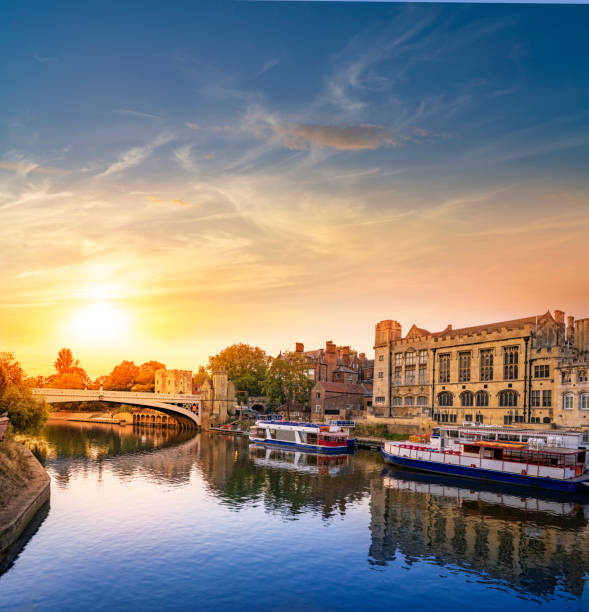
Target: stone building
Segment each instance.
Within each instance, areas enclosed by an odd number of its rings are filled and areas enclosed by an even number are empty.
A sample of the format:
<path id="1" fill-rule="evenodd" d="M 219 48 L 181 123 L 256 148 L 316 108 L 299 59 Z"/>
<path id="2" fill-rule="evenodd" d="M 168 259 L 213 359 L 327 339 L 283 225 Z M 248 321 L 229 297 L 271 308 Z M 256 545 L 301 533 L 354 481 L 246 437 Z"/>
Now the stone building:
<path id="1" fill-rule="evenodd" d="M 555 310 L 541 315 L 454 330 L 450 324 L 442 331 L 433 333 L 413 325 L 403 338 L 400 323 L 392 320 L 382 321 L 375 326 L 375 375 L 373 393 L 373 410 L 376 417 L 427 415 L 435 421 L 443 423 L 475 422 L 502 425 L 527 423 L 549 425 L 573 424 L 565 416 L 574 414 L 560 409 L 569 393 L 573 393 L 573 408 L 579 405 L 577 423 L 581 425 L 586 385 L 578 377 L 589 354 L 589 319 L 576 320 L 569 316 L 567 327 L 563 311 Z M 570 372 L 576 383 L 562 383 L 562 372 Z M 570 384 L 578 385 L 571 391 Z"/>
<path id="2" fill-rule="evenodd" d="M 338 347 L 331 341 L 326 341 L 326 347 L 305 352 L 303 343 L 296 343 L 296 352 L 303 355 L 308 363 L 307 376 L 317 382 L 331 382 L 372 385 L 374 361 L 367 359 L 365 353 L 358 353 L 347 346 Z"/>
<path id="3" fill-rule="evenodd" d="M 201 385 L 201 400 L 200 404 L 201 426 L 205 429 L 212 426 L 218 426 L 223 424 L 227 421 L 229 416 L 235 414 L 236 400 L 236 392 L 234 384 L 228 378 L 227 372 L 223 367 L 213 372 L 212 380 L 208 379 Z"/>
<path id="4" fill-rule="evenodd" d="M 312 420 L 322 422 L 328 419 L 361 419 L 365 417 L 368 404 L 372 397 L 372 391 L 368 386 L 356 383 L 344 383 L 319 381 L 311 391 L 311 414 Z"/>
<path id="5" fill-rule="evenodd" d="M 160 369 L 155 372 L 155 393 L 184 394 L 189 395 L 193 393 L 192 372 L 188 370 L 172 370 Z"/>

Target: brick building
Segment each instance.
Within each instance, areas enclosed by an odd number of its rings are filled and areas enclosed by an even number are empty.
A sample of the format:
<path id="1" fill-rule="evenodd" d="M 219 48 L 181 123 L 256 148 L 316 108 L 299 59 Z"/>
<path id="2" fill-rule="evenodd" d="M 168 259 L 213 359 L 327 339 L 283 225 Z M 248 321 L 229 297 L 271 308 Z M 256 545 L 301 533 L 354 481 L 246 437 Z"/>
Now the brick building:
<path id="1" fill-rule="evenodd" d="M 188 370 L 172 370 L 160 369 L 155 372 L 155 393 L 184 394 L 193 394 L 192 372 Z"/>
<path id="2" fill-rule="evenodd" d="M 564 312 L 558 310 L 541 315 L 454 330 L 450 324 L 442 331 L 433 333 L 413 325 L 404 338 L 399 323 L 391 320 L 382 321 L 375 326 L 375 375 L 373 395 L 373 409 L 375 416 L 404 416 L 429 415 L 433 420 L 443 423 L 479 422 L 504 425 L 525 423 L 566 425 L 584 424 L 584 409 L 589 411 L 585 365 L 589 357 L 589 319 L 576 320 L 570 316 L 566 326 Z"/>
<path id="3" fill-rule="evenodd" d="M 319 381 L 311 391 L 311 420 L 323 422 L 328 419 L 351 419 L 356 420 L 364 418 L 372 397 L 372 390 L 367 385 L 355 383 L 344 383 Z"/>

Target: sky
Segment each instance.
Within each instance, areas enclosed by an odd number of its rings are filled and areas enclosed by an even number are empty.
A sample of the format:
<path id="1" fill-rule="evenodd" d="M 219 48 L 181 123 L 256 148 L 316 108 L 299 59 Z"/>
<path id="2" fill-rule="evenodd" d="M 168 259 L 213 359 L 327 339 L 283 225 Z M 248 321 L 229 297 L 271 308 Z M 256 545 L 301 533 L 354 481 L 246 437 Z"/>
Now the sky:
<path id="1" fill-rule="evenodd" d="M 589 72 L 587 65 L 589 6 L 300 2 L 17 2 L 2 3 L 0 22 L 0 349 L 14 352 L 29 374 L 50 374 L 59 347 L 68 346 L 92 376 L 109 372 L 122 359 L 163 361 L 169 368 L 194 369 L 227 345 L 243 341 L 275 354 L 301 341 L 311 350 L 330 340 L 372 354 L 375 323 L 396 318 L 407 332 L 413 322 L 432 331 L 528 316 L 558 308 L 578 317 L 589 316 Z"/>

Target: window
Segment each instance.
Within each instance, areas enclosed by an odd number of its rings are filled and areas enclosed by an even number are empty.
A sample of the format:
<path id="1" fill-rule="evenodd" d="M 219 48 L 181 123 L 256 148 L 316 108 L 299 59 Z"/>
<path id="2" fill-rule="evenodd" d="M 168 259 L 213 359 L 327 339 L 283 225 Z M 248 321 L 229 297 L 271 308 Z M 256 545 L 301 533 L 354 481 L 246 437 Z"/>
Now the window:
<path id="1" fill-rule="evenodd" d="M 542 406 L 545 407 L 551 407 L 552 405 L 552 391 L 550 390 L 543 390 L 542 395 Z"/>
<path id="2" fill-rule="evenodd" d="M 563 409 L 566 410 L 572 410 L 574 405 L 573 394 L 566 394 L 564 395 L 563 396 Z"/>
<path id="3" fill-rule="evenodd" d="M 401 376 L 402 369 L 399 365 L 395 367 L 394 376 L 394 382 L 396 385 L 400 385 L 402 381 Z"/>
<path id="4" fill-rule="evenodd" d="M 513 419 L 512 415 L 504 415 L 504 424 L 508 425 L 513 423 Z"/>
<path id="5" fill-rule="evenodd" d="M 401 366 L 402 364 L 402 358 L 403 354 L 401 353 L 396 353 L 395 356 L 395 365 L 397 366 Z"/>
<path id="6" fill-rule="evenodd" d="M 315 371 L 314 368 L 311 368 L 307 370 L 307 377 L 313 379 L 314 379 L 315 375 Z"/>
<path id="7" fill-rule="evenodd" d="M 406 385 L 410 385 L 415 384 L 415 365 L 409 365 L 411 366 L 406 366 L 405 371 L 405 383 Z"/>
<path id="8" fill-rule="evenodd" d="M 504 390 L 499 393 L 499 407 L 513 407 L 517 406 L 517 392 L 513 390 Z"/>
<path id="9" fill-rule="evenodd" d="M 531 390 L 530 393 L 530 405 L 533 407 L 539 407 L 541 404 L 541 396 L 540 398 L 541 393 L 540 390 Z"/>
<path id="10" fill-rule="evenodd" d="M 493 351 L 490 349 L 480 350 L 480 381 L 489 381 L 493 380 Z"/>
<path id="11" fill-rule="evenodd" d="M 427 384 L 427 366 L 425 365 L 420 365 L 419 368 L 419 384 L 422 385 Z"/>
<path id="12" fill-rule="evenodd" d="M 408 365 L 414 365 L 415 363 L 415 351 L 411 350 L 405 353 L 405 364 Z"/>
<path id="13" fill-rule="evenodd" d="M 322 412 L 321 411 L 321 406 L 320 404 L 316 404 L 315 408 L 315 412 L 318 413 Z"/>
<path id="14" fill-rule="evenodd" d="M 571 381 L 571 371 L 569 370 L 562 370 L 561 375 L 561 379 L 562 383 L 570 383 Z"/>
<path id="15" fill-rule="evenodd" d="M 383 361 L 384 359 L 384 355 L 380 354 L 382 355 L 379 355 L 378 359 L 379 361 Z"/>
<path id="16" fill-rule="evenodd" d="M 587 382 L 587 370 L 583 368 L 578 370 L 577 376 L 578 382 Z"/>
<path id="17" fill-rule="evenodd" d="M 405 399 L 405 406 L 414 406 L 415 401 L 414 397 L 410 396 L 406 396 Z"/>
<path id="18" fill-rule="evenodd" d="M 461 406 L 464 407 L 469 407 L 473 406 L 473 402 L 474 398 L 473 393 L 469 391 L 465 391 L 460 394 Z"/>
<path id="19" fill-rule="evenodd" d="M 395 406 L 401 406 L 402 404 L 402 398 L 399 396 L 394 396 L 393 399 L 392 405 Z"/>
<path id="20" fill-rule="evenodd" d="M 504 348 L 504 380 L 514 380 L 518 378 L 519 346 L 508 346 Z"/>
<path id="21" fill-rule="evenodd" d="M 419 353 L 419 364 L 422 365 L 427 364 L 427 350 L 420 350 Z"/>
<path id="22" fill-rule="evenodd" d="M 589 393 L 582 393 L 580 397 L 580 409 L 585 410 L 589 410 Z"/>
<path id="23" fill-rule="evenodd" d="M 550 365 L 537 365 L 535 366 L 534 367 L 534 377 L 537 378 L 549 378 Z"/>
<path id="24" fill-rule="evenodd" d="M 489 397 L 487 392 L 485 391 L 478 391 L 475 396 L 476 398 L 476 406 L 479 407 L 487 407 L 489 404 Z"/>
<path id="25" fill-rule="evenodd" d="M 384 375 L 383 371 L 379 371 L 378 373 L 378 377 L 379 379 L 383 379 Z"/>
<path id="26" fill-rule="evenodd" d="M 420 406 L 427 406 L 428 404 L 428 398 L 425 396 L 419 396 L 417 399 L 417 405 Z"/>
<path id="27" fill-rule="evenodd" d="M 385 397 L 383 396 L 376 396 L 375 399 L 375 403 L 384 403 L 385 401 Z"/>
<path id="28" fill-rule="evenodd" d="M 465 417 L 464 416 L 466 422 L 472 422 L 473 418 L 473 415 L 471 414 L 466 414 Z"/>
<path id="29" fill-rule="evenodd" d="M 439 383 L 450 383 L 450 354 L 440 354 L 439 359 Z"/>
<path id="30" fill-rule="evenodd" d="M 523 423 L 525 422 L 525 418 L 524 415 L 515 415 L 514 419 L 515 421 L 515 423 Z"/>
<path id="31" fill-rule="evenodd" d="M 452 406 L 453 404 L 453 397 L 451 393 L 449 392 L 442 392 L 438 394 L 438 405 L 441 406 Z"/>
<path id="32" fill-rule="evenodd" d="M 471 352 L 459 352 L 459 371 L 458 376 L 459 382 L 470 382 Z"/>
<path id="33" fill-rule="evenodd" d="M 482 424 L 483 422 L 484 424 L 484 415 L 479 413 L 476 416 L 476 423 Z"/>

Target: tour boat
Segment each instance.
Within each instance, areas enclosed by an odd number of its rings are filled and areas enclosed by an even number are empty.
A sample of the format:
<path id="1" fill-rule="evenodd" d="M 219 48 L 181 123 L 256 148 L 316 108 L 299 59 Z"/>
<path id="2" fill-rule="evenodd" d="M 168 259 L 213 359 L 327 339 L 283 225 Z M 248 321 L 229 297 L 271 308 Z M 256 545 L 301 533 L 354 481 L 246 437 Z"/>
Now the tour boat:
<path id="1" fill-rule="evenodd" d="M 252 444 L 250 448 L 250 457 L 256 466 L 267 468 L 309 473 L 308 474 L 333 476 L 351 472 L 351 457 L 349 453 L 331 454 L 310 453 L 297 449 L 275 448 L 264 445 Z"/>
<path id="2" fill-rule="evenodd" d="M 7 413 L 3 413 L 0 417 L 0 441 L 2 441 L 6 432 L 9 423 L 9 419 L 7 415 Z"/>
<path id="3" fill-rule="evenodd" d="M 344 453 L 353 449 L 354 441 L 349 434 L 349 429 L 341 425 L 333 424 L 284 421 L 274 420 L 258 420 L 250 430 L 249 437 L 251 441 L 260 444 L 271 446 L 293 448 L 325 454 L 330 453 Z"/>
<path id="4" fill-rule="evenodd" d="M 490 426 L 436 427 L 429 441 L 413 436 L 411 440 L 385 442 L 381 449 L 385 462 L 397 466 L 433 473 L 569 492 L 589 491 L 588 452 L 589 442 L 586 434 L 568 431 L 559 432 L 504 428 Z"/>

